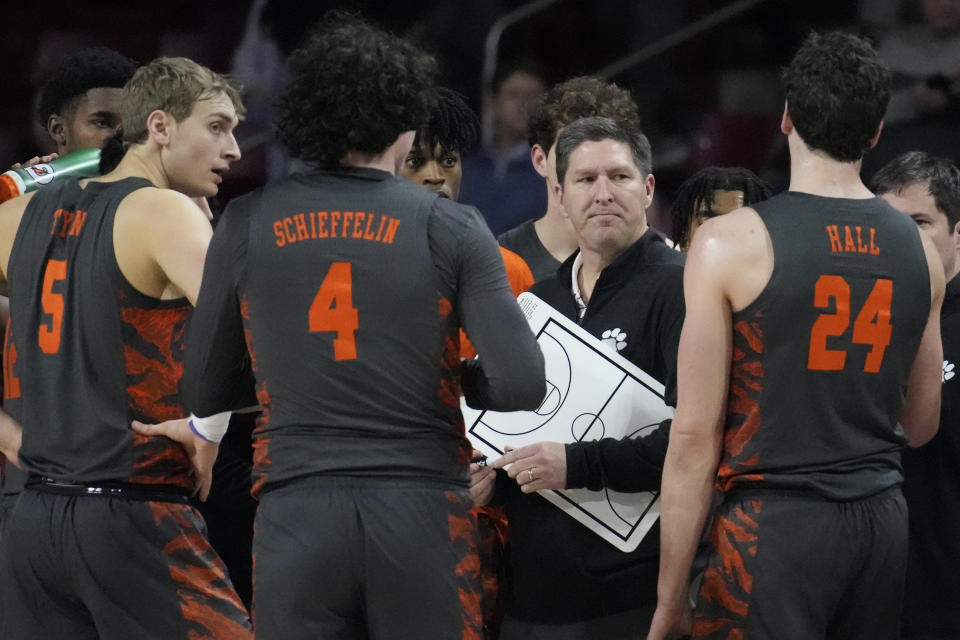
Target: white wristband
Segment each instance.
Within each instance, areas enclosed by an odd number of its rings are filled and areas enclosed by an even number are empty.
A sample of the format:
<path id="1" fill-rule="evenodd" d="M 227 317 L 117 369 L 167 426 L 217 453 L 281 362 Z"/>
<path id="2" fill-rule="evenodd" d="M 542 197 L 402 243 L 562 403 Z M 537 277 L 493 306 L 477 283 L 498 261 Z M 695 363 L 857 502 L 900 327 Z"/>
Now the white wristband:
<path id="1" fill-rule="evenodd" d="M 191 413 L 189 423 L 191 430 L 201 438 L 209 442 L 218 443 L 221 441 L 227 430 L 229 423 L 231 412 L 226 412 L 218 413 L 208 417 L 201 418 Z"/>

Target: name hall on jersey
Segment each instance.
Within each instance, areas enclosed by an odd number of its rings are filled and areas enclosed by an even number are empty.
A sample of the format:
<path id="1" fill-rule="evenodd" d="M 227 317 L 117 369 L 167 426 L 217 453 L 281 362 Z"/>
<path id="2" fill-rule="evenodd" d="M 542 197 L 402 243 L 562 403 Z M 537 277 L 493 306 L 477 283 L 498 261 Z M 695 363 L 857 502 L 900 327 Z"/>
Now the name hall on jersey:
<path id="1" fill-rule="evenodd" d="M 826 229 L 832 253 L 858 253 L 876 256 L 880 255 L 880 250 L 876 243 L 876 229 L 869 226 L 869 241 L 865 243 L 864 238 L 865 233 L 860 226 L 840 225 L 826 225 Z"/>
<path id="2" fill-rule="evenodd" d="M 273 229 L 276 239 L 276 246 L 281 247 L 306 240 L 332 238 L 352 238 L 392 245 L 401 221 L 396 218 L 380 214 L 357 211 L 320 211 L 318 212 L 300 213 L 277 220 L 273 223 Z"/>

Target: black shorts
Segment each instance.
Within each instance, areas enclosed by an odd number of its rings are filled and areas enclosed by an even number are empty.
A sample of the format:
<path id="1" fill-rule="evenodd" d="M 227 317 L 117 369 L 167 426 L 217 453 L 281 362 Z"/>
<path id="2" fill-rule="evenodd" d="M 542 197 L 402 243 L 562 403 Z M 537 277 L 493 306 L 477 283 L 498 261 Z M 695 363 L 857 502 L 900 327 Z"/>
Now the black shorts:
<path id="1" fill-rule="evenodd" d="M 5 524 L 15 503 L 20 494 L 0 494 L 0 558 L 6 552 L 3 545 Z M 4 620 L 4 592 L 5 586 L 8 580 L 4 569 L 0 563 L 0 621 Z"/>
<path id="2" fill-rule="evenodd" d="M 360 640 L 481 640 L 479 563 L 475 542 L 476 527 L 468 491 L 409 481 L 308 477 L 262 495 L 256 519 L 254 543 L 254 621 L 257 640 Z"/>
<path id="3" fill-rule="evenodd" d="M 870 498 L 846 502 L 833 502 L 809 495 L 762 492 L 739 492 L 722 503 L 714 517 L 710 538 L 710 556 L 694 614 L 694 638 L 805 640 L 816 638 L 844 640 L 897 640 L 907 555 L 907 508 L 899 488 L 892 488 Z"/>
<path id="4" fill-rule="evenodd" d="M 0 572 L 7 579 L 3 619 L 0 623 L 0 638 L 12 640 L 50 638 L 118 640 L 141 639 L 174 640 L 198 638 L 214 640 L 242 640 L 252 638 L 248 616 L 226 576 L 224 566 L 207 541 L 201 517 L 189 504 L 115 497 L 63 495 L 27 487 L 7 521 L 0 565 Z"/>
<path id="5" fill-rule="evenodd" d="M 2 541 L 3 529 L 4 523 L 12 510 L 20 494 L 0 494 L 0 541 Z"/>

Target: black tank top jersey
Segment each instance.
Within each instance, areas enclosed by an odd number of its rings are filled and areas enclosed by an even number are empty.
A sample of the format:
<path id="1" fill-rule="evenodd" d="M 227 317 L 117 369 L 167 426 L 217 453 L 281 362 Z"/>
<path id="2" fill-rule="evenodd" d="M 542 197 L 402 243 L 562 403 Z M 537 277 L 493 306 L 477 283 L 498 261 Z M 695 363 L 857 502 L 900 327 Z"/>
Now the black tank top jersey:
<path id="1" fill-rule="evenodd" d="M 898 420 L 903 404 L 903 392 L 930 310 L 929 272 L 916 224 L 878 198 L 865 200 L 835 199 L 788 191 L 753 207 L 763 220 L 772 242 L 775 264 L 769 282 L 756 300 L 734 316 L 733 350 L 724 448 L 718 474 L 719 488 L 760 487 L 809 490 L 829 499 L 844 500 L 869 496 L 903 481 L 898 452 L 905 442 Z"/>
<path id="2" fill-rule="evenodd" d="M 428 245 L 428 222 L 438 196 L 405 180 L 378 171 L 355 169 L 298 174 L 276 186 L 234 201 L 225 221 L 247 235 L 248 247 L 237 288 L 260 404 L 266 408 L 255 432 L 255 492 L 267 485 L 315 473 L 422 478 L 464 484 L 469 452 L 459 408 L 459 324 L 452 301 L 438 292 L 444 291 Z"/>
<path id="3" fill-rule="evenodd" d="M 8 268 L 12 331 L 5 349 L 5 406 L 24 428 L 20 457 L 27 472 L 72 482 L 110 480 L 189 487 L 190 464 L 182 447 L 165 438 L 148 438 L 135 434 L 129 425 L 132 419 L 153 423 L 185 416 L 176 391 L 182 372 L 182 352 L 185 323 L 190 306 L 186 299 L 163 301 L 141 294 L 125 279 L 116 262 L 113 241 L 114 218 L 118 204 L 134 190 L 153 185 L 144 179 L 132 178 L 113 183 L 91 182 L 82 190 L 76 180 L 55 184 L 37 193 L 27 207 L 17 233 Z"/>

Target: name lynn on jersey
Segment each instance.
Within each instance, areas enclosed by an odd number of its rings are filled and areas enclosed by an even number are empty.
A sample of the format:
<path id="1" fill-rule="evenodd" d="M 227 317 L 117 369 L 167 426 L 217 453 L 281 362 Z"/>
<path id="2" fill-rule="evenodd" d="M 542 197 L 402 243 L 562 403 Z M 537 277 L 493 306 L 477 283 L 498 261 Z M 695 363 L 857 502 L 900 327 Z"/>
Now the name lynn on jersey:
<path id="1" fill-rule="evenodd" d="M 280 247 L 310 239 L 339 238 L 352 238 L 388 244 L 392 244 L 401 221 L 386 215 L 356 211 L 321 211 L 317 212 L 300 213 L 277 220 L 273 224 L 273 230 L 276 237 L 276 245 Z"/>
<path id="2" fill-rule="evenodd" d="M 81 210 L 73 211 L 60 208 L 55 210 L 50 235 L 58 235 L 62 238 L 69 236 L 79 236 L 83 225 L 87 217 L 87 212 Z"/>
<path id="3" fill-rule="evenodd" d="M 880 255 L 880 250 L 875 241 L 876 232 L 875 228 L 869 227 L 869 241 L 866 245 L 863 240 L 863 229 L 859 226 L 842 225 L 842 232 L 840 225 L 828 225 L 825 227 L 830 243 L 832 252 L 836 253 L 840 252 L 869 254 L 875 256 Z"/>

